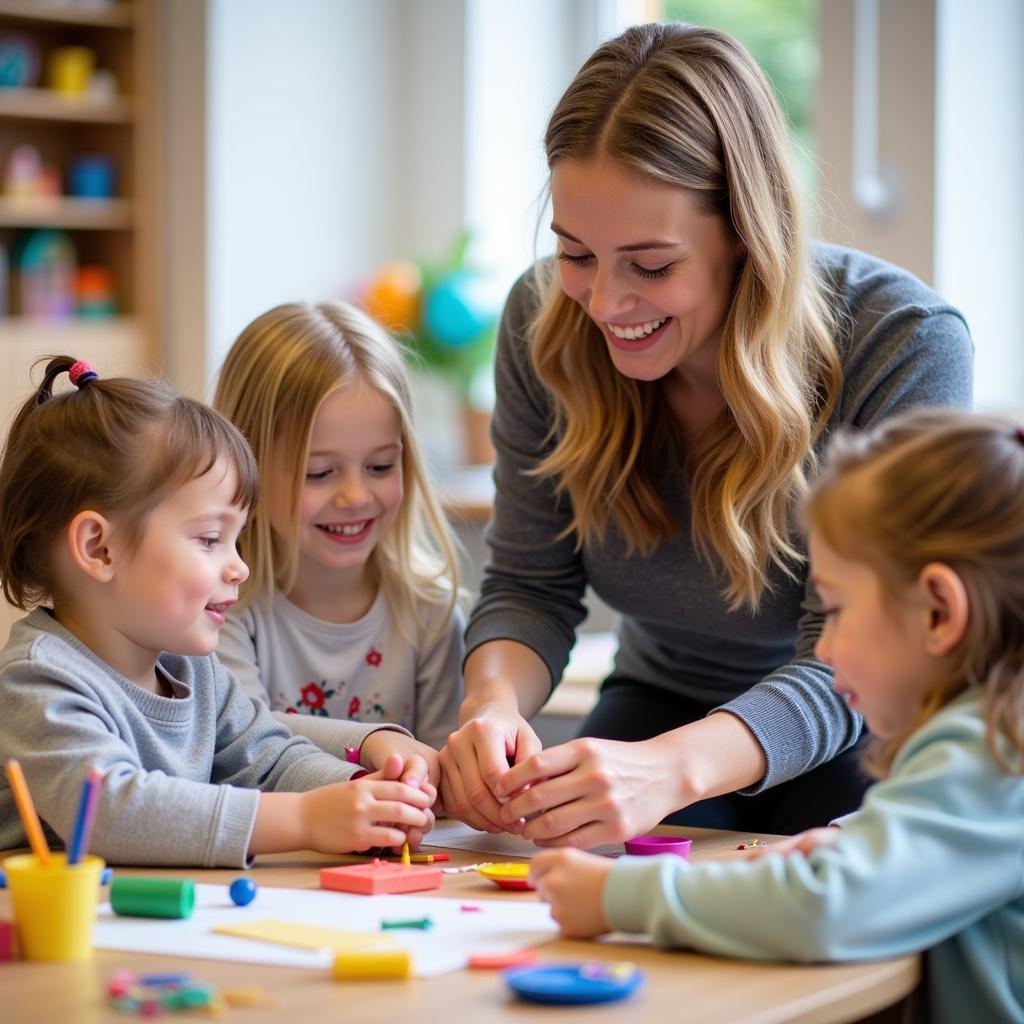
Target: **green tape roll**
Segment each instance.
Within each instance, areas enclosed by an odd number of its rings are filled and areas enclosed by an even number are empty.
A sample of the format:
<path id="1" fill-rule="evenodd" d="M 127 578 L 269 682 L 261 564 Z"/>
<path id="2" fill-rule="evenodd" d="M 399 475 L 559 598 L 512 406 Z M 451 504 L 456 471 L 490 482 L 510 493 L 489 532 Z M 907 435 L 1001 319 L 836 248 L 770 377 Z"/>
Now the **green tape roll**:
<path id="1" fill-rule="evenodd" d="M 191 917 L 195 903 L 195 887 L 192 880 L 134 877 L 126 877 L 119 875 L 114 880 L 110 890 L 110 900 L 113 911 L 118 915 L 181 919 Z"/>

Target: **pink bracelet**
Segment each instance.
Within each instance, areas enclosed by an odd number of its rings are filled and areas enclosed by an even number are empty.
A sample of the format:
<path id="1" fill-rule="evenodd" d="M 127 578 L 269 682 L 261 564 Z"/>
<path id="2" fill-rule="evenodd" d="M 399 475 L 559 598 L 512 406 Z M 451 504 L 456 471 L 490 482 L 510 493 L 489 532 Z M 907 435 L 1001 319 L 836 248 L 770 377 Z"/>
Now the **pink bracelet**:
<path id="1" fill-rule="evenodd" d="M 349 763 L 358 765 L 360 762 L 359 756 L 360 752 L 360 747 L 344 746 L 345 760 Z"/>

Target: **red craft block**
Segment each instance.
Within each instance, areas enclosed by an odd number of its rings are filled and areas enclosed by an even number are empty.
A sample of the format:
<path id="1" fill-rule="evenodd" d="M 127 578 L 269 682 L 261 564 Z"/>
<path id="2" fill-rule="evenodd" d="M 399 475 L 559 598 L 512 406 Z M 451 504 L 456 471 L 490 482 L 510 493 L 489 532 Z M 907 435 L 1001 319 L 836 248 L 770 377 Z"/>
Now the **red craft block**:
<path id="1" fill-rule="evenodd" d="M 14 927 L 12 922 L 4 920 L 0 920 L 0 961 L 7 960 L 13 958 Z"/>
<path id="2" fill-rule="evenodd" d="M 320 886 L 325 889 L 362 894 L 403 893 L 436 889 L 441 887 L 443 875 L 441 869 L 425 865 L 403 865 L 374 860 L 370 863 L 324 868 L 320 872 Z"/>

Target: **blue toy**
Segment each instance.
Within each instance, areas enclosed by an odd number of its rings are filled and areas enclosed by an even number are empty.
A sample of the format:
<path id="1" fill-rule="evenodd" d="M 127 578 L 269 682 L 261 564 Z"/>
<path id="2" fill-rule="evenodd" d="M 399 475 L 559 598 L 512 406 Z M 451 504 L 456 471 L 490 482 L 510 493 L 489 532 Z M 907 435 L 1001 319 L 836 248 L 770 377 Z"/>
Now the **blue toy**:
<path id="1" fill-rule="evenodd" d="M 435 339 L 444 345 L 459 348 L 475 342 L 497 317 L 499 306 L 495 300 L 493 284 L 483 275 L 467 270 L 458 270 L 438 282 L 427 294 L 424 311 L 425 327 Z"/>
<path id="2" fill-rule="evenodd" d="M 550 1004 L 584 1004 L 610 1002 L 627 997 L 642 983 L 644 976 L 632 963 L 610 964 L 547 964 L 534 967 L 514 968 L 505 972 L 504 977 L 507 985 L 521 999 L 532 1002 Z"/>
<path id="3" fill-rule="evenodd" d="M 242 877 L 232 882 L 229 888 L 229 894 L 233 902 L 238 906 L 245 906 L 249 904 L 254 900 L 257 893 L 257 885 L 250 879 Z"/>
<path id="4" fill-rule="evenodd" d="M 112 198 L 115 191 L 115 170 L 113 161 L 109 156 L 98 154 L 82 154 L 71 158 L 68 174 L 68 190 L 70 195 L 85 198 Z"/>

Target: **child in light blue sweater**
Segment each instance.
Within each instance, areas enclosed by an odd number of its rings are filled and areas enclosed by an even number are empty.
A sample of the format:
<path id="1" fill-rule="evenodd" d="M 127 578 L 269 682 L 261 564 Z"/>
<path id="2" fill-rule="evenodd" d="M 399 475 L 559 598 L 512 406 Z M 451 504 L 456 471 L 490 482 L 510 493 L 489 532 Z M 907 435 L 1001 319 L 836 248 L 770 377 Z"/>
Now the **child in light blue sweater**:
<path id="1" fill-rule="evenodd" d="M 531 876 L 565 933 L 586 938 L 611 930 L 649 932 L 657 943 L 737 957 L 813 961 L 876 959 L 928 949 L 930 1018 L 937 1021 L 1024 1021 L 1024 427 L 949 411 L 910 413 L 866 434 L 839 439 L 807 505 L 812 576 L 828 617 L 815 653 L 834 669 L 836 689 L 866 720 L 875 738 L 867 764 L 879 778 L 859 810 L 836 822 L 839 827 L 815 829 L 771 846 L 754 860 L 690 865 L 676 857 L 604 859 L 572 851 L 549 852 L 535 859 Z"/>

